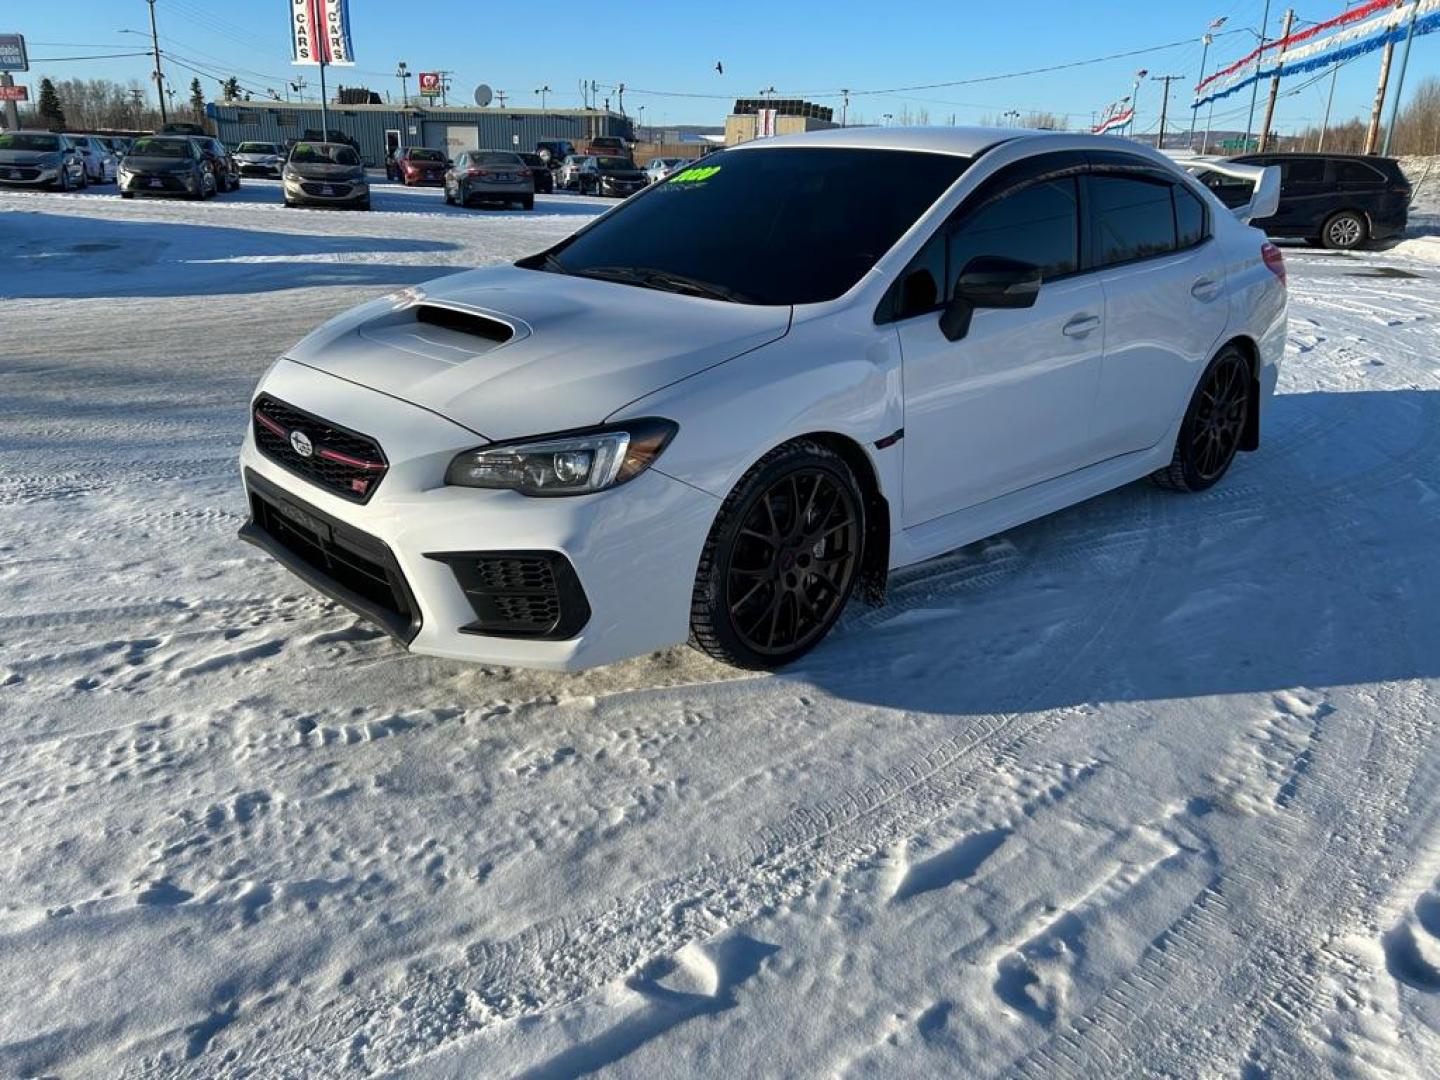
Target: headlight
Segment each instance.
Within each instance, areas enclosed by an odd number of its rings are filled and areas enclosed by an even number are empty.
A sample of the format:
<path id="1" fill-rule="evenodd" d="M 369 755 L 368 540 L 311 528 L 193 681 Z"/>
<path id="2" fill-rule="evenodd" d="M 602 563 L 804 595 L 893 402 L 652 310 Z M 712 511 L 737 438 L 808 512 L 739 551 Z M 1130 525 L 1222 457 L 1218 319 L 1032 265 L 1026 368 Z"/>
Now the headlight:
<path id="1" fill-rule="evenodd" d="M 530 496 L 563 496 L 585 494 L 621 484 L 639 475 L 654 463 L 679 428 L 671 421 L 651 418 L 629 422 L 597 430 L 508 443 L 465 452 L 454 458 L 446 472 L 446 484 L 471 487 L 509 489 Z"/>
<path id="2" fill-rule="evenodd" d="M 298 173 L 286 168 L 283 173 L 283 180 L 287 183 L 298 184 L 301 179 Z"/>

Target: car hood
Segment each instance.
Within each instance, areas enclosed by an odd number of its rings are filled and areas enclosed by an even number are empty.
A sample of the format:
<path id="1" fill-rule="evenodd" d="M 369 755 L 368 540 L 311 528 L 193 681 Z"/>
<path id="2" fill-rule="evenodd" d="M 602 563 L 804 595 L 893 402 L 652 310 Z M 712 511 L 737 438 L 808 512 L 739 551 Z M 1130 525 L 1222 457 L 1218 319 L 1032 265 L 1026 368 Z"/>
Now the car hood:
<path id="1" fill-rule="evenodd" d="M 791 307 L 727 303 L 591 279 L 503 266 L 457 274 L 359 307 L 317 330 L 288 353 L 290 359 L 431 410 L 493 441 L 592 426 L 638 398 L 785 336 L 791 321 Z"/>
<path id="2" fill-rule="evenodd" d="M 352 180 L 364 178 L 364 171 L 362 167 L 336 164 L 290 163 L 287 168 L 304 179 L 323 180 Z"/>
<path id="3" fill-rule="evenodd" d="M 57 157 L 60 151 L 4 150 L 0 150 L 0 164 L 7 165 L 23 165 L 30 166 L 38 164 L 44 160 Z"/>
<path id="4" fill-rule="evenodd" d="M 266 162 L 279 160 L 280 156 L 276 153 L 258 152 L 237 152 L 234 156 L 237 161 L 253 162 L 258 161 L 264 161 Z"/>

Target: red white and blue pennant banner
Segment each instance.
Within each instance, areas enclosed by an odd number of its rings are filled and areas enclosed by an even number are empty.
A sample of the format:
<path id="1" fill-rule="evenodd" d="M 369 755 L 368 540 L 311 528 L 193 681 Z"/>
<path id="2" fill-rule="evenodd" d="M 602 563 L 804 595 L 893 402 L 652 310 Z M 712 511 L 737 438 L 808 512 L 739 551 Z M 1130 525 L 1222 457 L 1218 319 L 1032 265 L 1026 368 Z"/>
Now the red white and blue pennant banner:
<path id="1" fill-rule="evenodd" d="M 291 0 L 291 22 L 293 58 L 292 63 L 298 65 L 354 65 L 354 57 L 347 0 Z"/>
<path id="2" fill-rule="evenodd" d="M 1134 110 L 1127 98 L 1108 107 L 1099 122 L 1092 129 L 1092 133 L 1099 134 L 1114 132 L 1122 130 L 1129 126 L 1134 118 Z"/>
<path id="3" fill-rule="evenodd" d="M 1196 87 L 1195 107 L 1231 96 L 1260 80 L 1323 69 L 1403 39 L 1411 32 L 1418 37 L 1440 29 L 1440 0 L 1370 0 L 1331 19 L 1266 44 L 1202 80 Z"/>

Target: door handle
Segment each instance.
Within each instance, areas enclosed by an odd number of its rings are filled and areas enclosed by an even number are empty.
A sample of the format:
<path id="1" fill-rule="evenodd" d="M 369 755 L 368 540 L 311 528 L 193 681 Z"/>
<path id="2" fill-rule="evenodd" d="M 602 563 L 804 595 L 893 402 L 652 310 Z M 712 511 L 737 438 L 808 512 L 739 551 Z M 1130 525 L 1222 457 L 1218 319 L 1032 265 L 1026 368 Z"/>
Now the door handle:
<path id="1" fill-rule="evenodd" d="M 1211 301 L 1219 295 L 1221 288 L 1220 282 L 1208 277 L 1203 277 L 1194 282 L 1191 291 L 1193 297 L 1203 302 Z"/>
<path id="2" fill-rule="evenodd" d="M 1087 336 L 1101 325 L 1101 320 L 1099 316 L 1089 315 L 1078 315 L 1065 324 L 1062 331 L 1065 336 L 1076 338 Z"/>

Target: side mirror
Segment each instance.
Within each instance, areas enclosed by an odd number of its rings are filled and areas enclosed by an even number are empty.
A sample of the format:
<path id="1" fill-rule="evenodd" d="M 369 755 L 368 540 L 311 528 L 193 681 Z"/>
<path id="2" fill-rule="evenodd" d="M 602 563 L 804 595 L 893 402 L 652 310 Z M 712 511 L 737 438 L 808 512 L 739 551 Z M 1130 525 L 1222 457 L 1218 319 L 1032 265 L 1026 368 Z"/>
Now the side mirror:
<path id="1" fill-rule="evenodd" d="M 975 310 L 983 308 L 998 309 L 1018 309 L 1031 307 L 1036 303 L 1042 282 L 1040 267 L 1012 259 L 994 256 L 976 256 L 964 267 L 957 281 L 953 295 L 941 314 L 939 327 L 949 341 L 959 341 L 967 335 Z"/>

